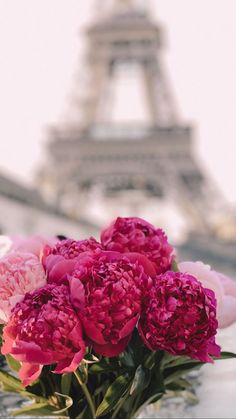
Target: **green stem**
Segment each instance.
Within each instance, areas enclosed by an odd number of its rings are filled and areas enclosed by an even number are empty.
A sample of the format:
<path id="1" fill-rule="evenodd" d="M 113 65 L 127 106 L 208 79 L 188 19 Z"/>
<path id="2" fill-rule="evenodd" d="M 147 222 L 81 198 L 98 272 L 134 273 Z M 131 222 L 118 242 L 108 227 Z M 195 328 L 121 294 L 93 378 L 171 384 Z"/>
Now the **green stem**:
<path id="1" fill-rule="evenodd" d="M 131 413 L 131 415 L 130 419 L 131 419 L 135 418 L 135 414 L 139 404 L 142 394 L 143 393 L 139 393 L 136 397 L 136 401 L 135 399 Z"/>
<path id="2" fill-rule="evenodd" d="M 111 419 L 116 419 L 118 411 L 119 411 L 123 403 L 123 402 L 121 399 L 120 402 L 118 404 L 111 417 Z"/>
<path id="3" fill-rule="evenodd" d="M 81 379 L 80 373 L 78 370 L 73 372 L 77 380 L 80 385 L 83 392 L 87 401 L 88 405 L 89 406 L 92 417 L 92 419 L 96 419 L 96 414 L 95 407 L 93 401 L 86 384 L 83 383 Z"/>
<path id="4" fill-rule="evenodd" d="M 113 413 L 111 417 L 111 419 L 116 419 L 117 415 L 118 411 L 119 412 L 127 398 L 129 397 L 129 391 L 127 391 L 127 392 L 123 398 L 121 398 L 121 399 Z M 124 415 L 123 418 L 125 419 Z"/>

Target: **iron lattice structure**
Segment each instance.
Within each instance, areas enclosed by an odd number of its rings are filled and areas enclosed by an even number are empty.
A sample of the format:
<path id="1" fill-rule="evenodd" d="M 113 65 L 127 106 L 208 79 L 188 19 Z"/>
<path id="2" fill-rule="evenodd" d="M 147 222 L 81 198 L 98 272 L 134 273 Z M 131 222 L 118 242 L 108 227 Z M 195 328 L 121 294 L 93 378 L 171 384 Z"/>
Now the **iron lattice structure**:
<path id="1" fill-rule="evenodd" d="M 216 199 L 215 191 L 193 157 L 192 128 L 181 123 L 178 117 L 162 60 L 162 32 L 160 27 L 151 19 L 147 13 L 135 7 L 132 2 L 116 1 L 109 13 L 96 20 L 87 30 L 88 47 L 86 57 L 86 61 L 88 81 L 84 98 L 80 107 L 80 123 L 67 123 L 65 127 L 54 127 L 51 131 L 48 147 L 50 163 L 47 165 L 46 176 L 60 202 L 67 202 L 78 211 L 87 202 L 90 193 L 97 188 L 106 196 L 113 198 L 115 203 L 122 192 L 127 192 L 126 197 L 132 196 L 133 191 L 142 191 L 144 198 L 153 197 L 164 199 L 168 196 L 181 207 L 185 214 L 192 219 L 192 224 L 199 230 L 206 229 L 206 217 L 207 209 L 211 212 L 213 203 Z M 112 80 L 117 69 L 123 62 L 128 66 L 135 65 L 139 67 L 142 75 L 142 81 L 149 110 L 150 118 L 148 124 L 114 124 L 109 119 Z"/>

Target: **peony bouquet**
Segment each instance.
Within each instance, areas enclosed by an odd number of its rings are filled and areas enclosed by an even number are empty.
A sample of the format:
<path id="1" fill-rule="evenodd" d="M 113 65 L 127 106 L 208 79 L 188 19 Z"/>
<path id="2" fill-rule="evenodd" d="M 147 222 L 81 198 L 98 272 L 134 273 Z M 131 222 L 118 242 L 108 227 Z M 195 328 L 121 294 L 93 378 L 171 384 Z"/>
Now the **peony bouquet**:
<path id="1" fill-rule="evenodd" d="M 85 240 L 64 239 L 60 240 L 35 237 L 24 239 L 7 240 L 7 246 L 0 246 L 0 296 L 1 352 L 10 367 L 0 370 L 0 380 L 3 390 L 16 392 L 32 401 L 20 409 L 12 411 L 12 415 L 50 415 L 80 419 L 97 418 L 135 418 L 145 406 L 158 400 L 169 390 L 182 391 L 189 386 L 185 377 L 188 372 L 216 359 L 235 357 L 232 353 L 222 352 L 215 340 L 218 327 L 226 327 L 236 321 L 236 282 L 212 270 L 201 262 L 177 262 L 176 253 L 162 230 L 139 218 L 119 218 L 102 232 L 100 243 L 93 238 Z"/>

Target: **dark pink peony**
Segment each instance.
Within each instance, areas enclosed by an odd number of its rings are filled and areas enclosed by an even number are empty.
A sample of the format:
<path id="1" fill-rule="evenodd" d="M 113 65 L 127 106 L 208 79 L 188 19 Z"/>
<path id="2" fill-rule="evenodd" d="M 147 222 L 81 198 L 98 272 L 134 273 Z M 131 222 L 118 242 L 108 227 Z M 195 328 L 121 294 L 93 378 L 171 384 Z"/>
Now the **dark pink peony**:
<path id="1" fill-rule="evenodd" d="M 109 357 L 117 355 L 123 351 L 128 343 L 134 328 L 140 315 L 142 294 L 144 290 L 152 287 L 152 279 L 146 274 L 142 265 L 137 261 L 130 261 L 127 257 L 116 252 L 102 252 L 97 260 L 88 258 L 84 258 L 81 262 L 77 270 L 70 279 L 71 299 L 72 303 L 79 311 L 80 317 L 87 335 L 90 339 L 95 352 Z"/>
<path id="2" fill-rule="evenodd" d="M 188 261 L 178 263 L 178 267 L 181 272 L 186 272 L 196 277 L 202 284 L 206 288 L 212 289 L 214 291 L 217 302 L 217 310 L 218 328 L 224 328 L 229 326 L 236 322 L 236 281 L 226 276 L 221 273 L 211 270 L 210 266 L 205 264 L 200 261 L 194 262 Z"/>
<path id="3" fill-rule="evenodd" d="M 54 373 L 61 373 L 72 372 L 78 367 L 85 353 L 85 344 L 82 335 L 82 330 L 80 321 L 78 316 L 71 305 L 69 298 L 69 289 L 64 285 L 57 286 L 50 284 L 33 292 L 26 294 L 24 300 L 17 304 L 14 309 L 10 320 L 4 329 L 3 336 L 4 343 L 1 350 L 3 355 L 10 354 L 22 363 L 19 375 L 25 387 L 31 383 L 40 376 L 43 365 L 57 364 Z"/>
<path id="4" fill-rule="evenodd" d="M 68 275 L 72 273 L 76 267 L 79 259 L 81 255 L 85 253 L 93 255 L 99 253 L 101 250 L 101 244 L 91 237 L 90 239 L 81 240 L 79 241 L 68 239 L 59 242 L 53 247 L 46 246 L 44 250 L 43 262 L 48 275 L 48 282 L 55 282 L 59 283 L 64 282 Z"/>
<path id="5" fill-rule="evenodd" d="M 215 336 L 217 331 L 216 308 L 216 301 L 213 290 L 205 289 L 196 278 L 188 274 L 170 271 L 157 277 L 156 281 L 145 301 L 139 324 L 139 332 L 145 344 L 152 350 L 162 349 L 174 355 L 185 355 L 203 362 L 213 362 L 209 355 L 220 356 L 220 348 L 215 342 Z"/>
<path id="6" fill-rule="evenodd" d="M 110 250 L 122 252 L 137 252 L 146 256 L 154 264 L 156 273 L 157 274 L 163 273 L 170 269 L 173 258 L 173 247 L 168 243 L 167 238 L 163 231 L 161 229 L 157 229 L 152 225 L 140 218 L 134 217 L 123 218 L 118 217 L 109 227 L 102 232 L 101 239 L 102 244 L 106 250 Z"/>
<path id="7" fill-rule="evenodd" d="M 97 242 L 95 238 L 91 237 L 92 238 L 81 240 L 66 239 L 58 242 L 57 242 L 54 247 L 50 249 L 49 254 L 57 255 L 61 255 L 62 256 L 66 259 L 73 259 L 80 255 L 81 253 L 89 251 L 90 252 L 94 252 L 98 249 L 102 248 L 101 243 Z"/>

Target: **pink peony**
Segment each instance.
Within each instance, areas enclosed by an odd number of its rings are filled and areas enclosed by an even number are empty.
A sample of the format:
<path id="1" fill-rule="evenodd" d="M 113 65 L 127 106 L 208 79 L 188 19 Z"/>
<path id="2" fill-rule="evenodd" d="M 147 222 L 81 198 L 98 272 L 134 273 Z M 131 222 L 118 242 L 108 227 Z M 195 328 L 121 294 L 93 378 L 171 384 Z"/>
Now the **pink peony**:
<path id="1" fill-rule="evenodd" d="M 221 273 L 215 272 L 218 276 L 223 286 L 224 292 L 224 296 L 223 301 L 218 312 L 218 317 L 219 327 L 221 328 L 225 328 L 231 325 L 236 322 L 236 280 L 232 280 L 232 279 L 226 276 Z"/>
<path id="2" fill-rule="evenodd" d="M 17 302 L 21 301 L 24 297 L 26 293 L 36 289 L 45 285 L 46 281 L 46 276 L 42 265 L 34 254 L 15 252 L 17 253 L 9 253 L 0 259 L 0 323 L 6 323 L 9 319 L 11 312 Z"/>
<path id="3" fill-rule="evenodd" d="M 54 237 L 48 237 L 37 235 L 33 235 L 35 236 L 25 237 L 13 237 L 12 239 L 12 243 L 11 252 L 19 251 L 22 252 L 32 253 L 39 257 L 40 258 L 42 254 L 43 250 L 46 245 L 49 246 L 53 246 L 57 241 L 58 240 Z"/>
<path id="4" fill-rule="evenodd" d="M 91 237 L 90 239 L 82 240 L 78 241 L 70 239 L 67 239 L 59 242 L 53 247 L 46 246 L 44 250 L 43 263 L 48 275 L 48 282 L 55 282 L 59 283 L 64 282 L 68 275 L 72 273 L 76 267 L 78 263 L 78 261 L 82 254 L 89 254 L 93 255 L 99 253 L 101 250 L 101 244 Z"/>
<path id="5" fill-rule="evenodd" d="M 143 266 L 136 261 L 131 262 L 127 257 L 116 252 L 101 252 L 99 259 L 83 258 L 77 270 L 70 279 L 71 299 L 73 305 L 79 309 L 80 317 L 87 335 L 90 339 L 95 352 L 110 357 L 115 356 L 122 352 L 128 343 L 134 328 L 140 316 L 142 292 L 147 289 L 152 285 L 152 280 L 145 272 Z"/>
<path id="6" fill-rule="evenodd" d="M 145 255 L 154 264 L 156 273 L 157 274 L 163 273 L 169 269 L 173 260 L 173 249 L 167 240 L 167 237 L 161 229 L 157 229 L 152 225 L 140 218 L 132 217 L 124 218 L 118 217 L 109 227 L 102 232 L 101 239 L 102 244 L 106 250 L 110 250 L 122 252 L 137 252 Z"/>
<path id="7" fill-rule="evenodd" d="M 178 264 L 178 269 L 182 272 L 186 272 L 190 274 L 195 276 L 202 284 L 206 288 L 208 288 L 214 291 L 217 301 L 217 317 L 219 325 L 219 328 L 224 328 L 229 326 L 236 321 L 236 281 L 233 280 L 218 272 L 211 270 L 210 266 L 205 264 L 201 262 L 182 262 Z"/>
<path id="8" fill-rule="evenodd" d="M 174 355 L 186 355 L 204 362 L 213 362 L 208 355 L 220 356 L 220 347 L 216 345 L 214 337 L 217 331 L 216 308 L 216 302 L 214 294 L 211 290 L 205 289 L 197 279 L 190 275 L 177 272 L 170 271 L 157 277 L 157 280 L 147 296 L 138 326 L 140 335 L 149 349 L 154 350 L 162 349 Z"/>
<path id="9" fill-rule="evenodd" d="M 31 384 L 40 375 L 43 365 L 58 364 L 53 372 L 62 374 L 74 371 L 80 363 L 85 353 L 85 344 L 82 335 L 82 330 L 79 318 L 71 306 L 68 287 L 64 285 L 57 286 L 49 284 L 33 292 L 26 294 L 24 300 L 17 304 L 12 313 L 9 323 L 5 326 L 3 334 L 4 343 L 2 347 L 2 355 L 10 354 L 22 363 L 19 375 L 24 386 Z"/>

